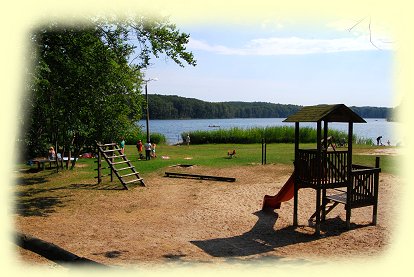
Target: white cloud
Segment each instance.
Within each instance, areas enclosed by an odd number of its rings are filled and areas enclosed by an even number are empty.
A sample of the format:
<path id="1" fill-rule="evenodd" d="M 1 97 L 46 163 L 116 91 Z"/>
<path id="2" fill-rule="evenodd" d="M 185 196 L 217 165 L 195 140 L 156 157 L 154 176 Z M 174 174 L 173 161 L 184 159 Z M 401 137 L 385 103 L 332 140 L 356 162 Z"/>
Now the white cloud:
<path id="1" fill-rule="evenodd" d="M 256 39 L 251 40 L 247 44 L 240 48 L 233 48 L 221 45 L 211 45 L 204 41 L 194 39 L 190 39 L 188 47 L 194 50 L 199 50 L 211 52 L 224 55 L 300 55 L 310 54 L 329 53 L 356 51 L 365 51 L 378 50 L 376 47 L 383 50 L 391 50 L 391 44 L 385 43 L 381 40 L 374 41 L 370 42 L 369 36 L 363 35 L 356 37 L 337 38 L 329 39 L 311 39 L 296 37 L 276 37 Z"/>

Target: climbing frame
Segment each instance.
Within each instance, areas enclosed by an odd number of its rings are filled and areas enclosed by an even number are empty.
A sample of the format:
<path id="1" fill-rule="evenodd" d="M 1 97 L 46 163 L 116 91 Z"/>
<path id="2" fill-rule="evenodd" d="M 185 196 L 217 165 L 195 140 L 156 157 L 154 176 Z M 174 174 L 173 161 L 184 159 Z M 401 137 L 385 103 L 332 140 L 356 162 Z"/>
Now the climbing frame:
<path id="1" fill-rule="evenodd" d="M 356 165 L 352 163 L 353 123 L 365 123 L 366 121 L 349 108 L 342 104 L 320 105 L 304 107 L 295 114 L 288 117 L 284 122 L 295 122 L 295 168 L 293 226 L 298 226 L 298 189 L 303 188 L 310 188 L 316 191 L 316 200 L 315 211 L 309 219 L 315 227 L 315 233 L 320 234 L 320 222 L 325 220 L 325 216 L 335 207 L 339 204 L 344 204 L 346 212 L 346 226 L 350 228 L 351 209 L 367 206 L 373 206 L 373 224 L 376 224 L 376 219 L 378 199 L 378 187 L 380 170 L 378 157 L 376 161 L 375 167 Z M 333 138 L 328 137 L 328 122 L 340 122 L 348 124 L 347 150 L 336 150 L 334 146 L 329 147 L 328 142 L 332 142 Z M 313 122 L 317 124 L 317 138 L 316 149 L 300 149 L 299 144 L 300 137 L 299 132 L 299 126 L 301 122 Z"/>
<path id="2" fill-rule="evenodd" d="M 103 144 L 97 143 L 98 153 L 98 184 L 102 182 L 102 178 L 106 176 L 111 176 L 111 183 L 113 180 L 113 173 L 117 177 L 125 189 L 128 189 L 127 185 L 130 184 L 140 182 L 142 186 L 146 186 L 143 180 L 131 162 L 118 146 L 116 143 Z M 109 174 L 103 175 L 103 169 L 108 169 L 110 170 Z M 106 161 L 108 167 L 104 168 L 102 165 L 102 161 Z"/>

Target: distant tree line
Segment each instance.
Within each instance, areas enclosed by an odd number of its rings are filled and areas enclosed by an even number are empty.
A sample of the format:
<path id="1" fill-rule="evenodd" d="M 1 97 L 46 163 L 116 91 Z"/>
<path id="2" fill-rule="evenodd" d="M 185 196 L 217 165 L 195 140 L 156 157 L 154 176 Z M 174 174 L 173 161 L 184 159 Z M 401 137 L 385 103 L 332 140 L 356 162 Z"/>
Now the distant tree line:
<path id="1" fill-rule="evenodd" d="M 284 104 L 278 104 L 263 102 L 208 102 L 192 98 L 188 98 L 172 95 L 167 95 L 151 94 L 149 97 L 149 110 L 151 119 L 197 119 L 220 118 L 283 118 L 298 111 L 302 106 L 298 105 Z M 390 113 L 391 109 L 383 107 L 349 107 L 364 118 L 387 118 Z M 145 106 L 142 110 L 145 112 Z"/>

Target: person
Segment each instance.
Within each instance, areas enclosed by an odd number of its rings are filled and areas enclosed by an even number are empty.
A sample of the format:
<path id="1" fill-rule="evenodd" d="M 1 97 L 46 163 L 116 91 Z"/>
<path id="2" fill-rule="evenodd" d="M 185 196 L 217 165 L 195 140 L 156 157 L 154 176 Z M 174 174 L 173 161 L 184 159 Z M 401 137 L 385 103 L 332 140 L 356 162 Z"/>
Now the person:
<path id="1" fill-rule="evenodd" d="M 339 146 L 342 147 L 344 147 L 346 144 L 346 139 L 344 138 L 340 138 L 339 142 Z"/>
<path id="2" fill-rule="evenodd" d="M 146 144 L 145 142 L 144 149 L 145 147 L 146 160 L 150 160 L 151 156 L 151 147 L 152 147 L 150 142 L 149 140 Z"/>
<path id="3" fill-rule="evenodd" d="M 53 146 L 52 145 L 49 149 L 48 154 L 48 159 L 51 160 L 55 160 L 56 154 Z"/>
<path id="4" fill-rule="evenodd" d="M 391 146 L 391 143 L 389 139 L 387 142 L 388 147 L 389 146 Z"/>
<path id="5" fill-rule="evenodd" d="M 125 145 L 125 141 L 123 137 L 121 139 L 120 146 L 122 155 L 123 154 L 124 154 Z"/>
<path id="6" fill-rule="evenodd" d="M 152 145 L 152 152 L 151 156 L 154 158 L 156 158 L 156 145 L 154 142 Z"/>
<path id="7" fill-rule="evenodd" d="M 378 146 L 383 144 L 381 142 L 382 136 L 380 136 L 378 137 L 377 137 L 376 141 L 377 139 L 377 144 Z"/>
<path id="8" fill-rule="evenodd" d="M 142 159 L 143 157 L 142 153 L 143 147 L 142 141 L 140 140 L 139 139 L 136 146 L 139 154 L 139 159 Z"/>
<path id="9" fill-rule="evenodd" d="M 189 146 L 190 142 L 190 138 L 189 134 L 187 134 L 186 141 L 187 146 Z"/>

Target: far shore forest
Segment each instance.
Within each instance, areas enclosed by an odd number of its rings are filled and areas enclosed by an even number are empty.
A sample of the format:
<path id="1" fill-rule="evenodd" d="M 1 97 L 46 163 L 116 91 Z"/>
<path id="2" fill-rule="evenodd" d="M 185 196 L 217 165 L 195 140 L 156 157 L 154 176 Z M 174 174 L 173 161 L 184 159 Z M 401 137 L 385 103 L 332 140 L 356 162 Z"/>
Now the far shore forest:
<path id="1" fill-rule="evenodd" d="M 198 119 L 229 118 L 284 118 L 298 111 L 303 106 L 290 104 L 279 104 L 264 102 L 242 102 L 238 101 L 226 102 L 208 102 L 197 99 L 182 97 L 174 95 L 170 95 L 148 94 L 148 102 L 150 119 Z M 385 118 L 392 121 L 393 108 L 381 107 L 373 107 L 369 106 L 357 107 L 351 107 L 351 109 L 364 118 Z M 145 106 L 141 109 L 145 112 Z M 145 113 L 142 117 L 145 118 Z"/>

